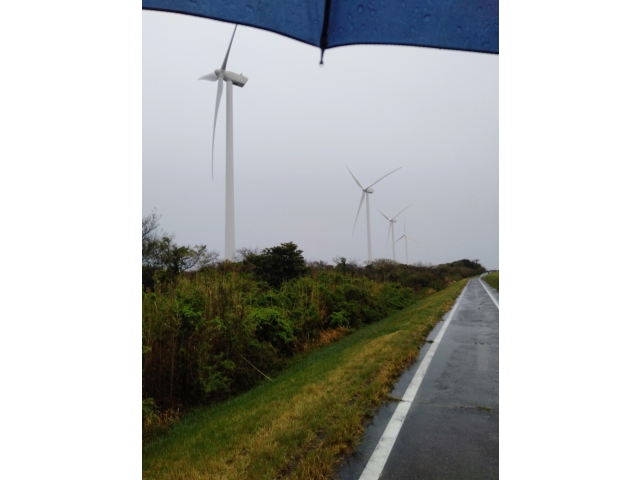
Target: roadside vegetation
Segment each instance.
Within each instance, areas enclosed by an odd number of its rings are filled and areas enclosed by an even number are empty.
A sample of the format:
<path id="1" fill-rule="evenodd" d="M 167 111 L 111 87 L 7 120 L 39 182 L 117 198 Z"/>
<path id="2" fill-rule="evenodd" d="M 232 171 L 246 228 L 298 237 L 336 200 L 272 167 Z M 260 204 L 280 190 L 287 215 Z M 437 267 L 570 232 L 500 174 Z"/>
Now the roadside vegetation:
<path id="1" fill-rule="evenodd" d="M 494 271 L 483 277 L 483 280 L 492 287 L 499 291 L 499 271 Z"/>
<path id="2" fill-rule="evenodd" d="M 347 341 L 365 326 L 378 323 L 389 315 L 425 298 L 439 298 L 436 293 L 453 284 L 457 289 L 462 279 L 482 273 L 486 270 L 476 261 L 465 260 L 437 266 L 403 265 L 387 260 L 379 260 L 364 266 L 343 257 L 336 257 L 333 264 L 306 261 L 295 244 L 287 243 L 264 249 L 241 249 L 236 262 L 221 262 L 217 253 L 207 251 L 205 246 L 178 246 L 172 236 L 159 231 L 159 216 L 154 213 L 142 219 L 142 430 L 144 443 L 159 435 L 163 438 L 170 426 L 170 436 L 184 428 L 181 418 L 187 412 L 213 404 L 232 405 L 238 395 L 255 387 L 275 384 L 294 361 L 349 334 Z"/>
<path id="3" fill-rule="evenodd" d="M 380 321 L 372 323 L 325 347 L 299 356 L 290 362 L 289 367 L 271 381 L 265 379 L 255 388 L 224 402 L 192 411 L 169 431 L 155 438 L 143 447 L 143 479 L 267 479 L 286 478 L 310 480 L 331 478 L 340 462 L 355 446 L 364 432 L 364 425 L 379 405 L 389 400 L 388 394 L 398 376 L 415 360 L 427 334 L 449 309 L 467 281 L 462 280 Z"/>

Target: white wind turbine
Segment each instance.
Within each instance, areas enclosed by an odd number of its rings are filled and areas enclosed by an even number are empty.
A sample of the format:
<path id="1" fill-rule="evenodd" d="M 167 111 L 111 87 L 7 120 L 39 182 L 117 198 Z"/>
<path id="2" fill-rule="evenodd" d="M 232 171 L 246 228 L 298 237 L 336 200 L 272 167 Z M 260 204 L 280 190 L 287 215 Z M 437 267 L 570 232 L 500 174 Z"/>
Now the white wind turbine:
<path id="1" fill-rule="evenodd" d="M 406 221 L 404 224 L 404 232 L 402 236 L 397 240 L 395 241 L 397 242 L 403 239 L 404 237 L 405 243 L 406 263 L 408 265 L 409 265 L 408 254 L 408 244 L 407 239 L 410 239 L 415 242 L 419 244 L 419 242 L 408 235 L 406 233 Z"/>
<path id="2" fill-rule="evenodd" d="M 367 231 L 368 253 L 368 262 L 372 261 L 371 237 L 370 226 L 370 219 L 369 198 L 369 194 L 372 194 L 374 191 L 371 187 L 380 181 L 387 176 L 394 172 L 398 170 L 403 167 L 400 167 L 388 173 L 374 182 L 366 188 L 361 185 L 354 175 L 347 166 L 347 168 L 357 184 L 363 191 L 361 198 L 354 225 L 353 233 L 355 232 L 355 228 L 361 207 L 363 202 L 366 196 L 367 224 Z"/>
<path id="3" fill-rule="evenodd" d="M 213 73 L 203 76 L 198 80 L 218 81 L 214 120 L 212 146 L 212 179 L 213 177 L 213 148 L 215 137 L 215 131 L 219 106 L 224 82 L 227 82 L 226 109 L 226 171 L 225 194 L 225 260 L 233 260 L 235 252 L 235 224 L 234 201 L 234 179 L 233 156 L 233 112 L 232 89 L 233 85 L 243 87 L 248 80 L 248 78 L 230 71 L 226 70 L 227 62 L 231 46 L 237 28 L 237 24 L 234 29 L 228 49 L 220 69 L 216 69 Z"/>
<path id="4" fill-rule="evenodd" d="M 411 206 L 410 204 L 392 218 L 388 217 L 378 209 L 379 212 L 390 222 L 387 241 L 387 247 L 388 249 L 389 237 L 391 235 L 393 255 L 393 260 L 396 261 L 395 241 L 394 226 L 397 220 L 396 219 L 401 213 Z"/>

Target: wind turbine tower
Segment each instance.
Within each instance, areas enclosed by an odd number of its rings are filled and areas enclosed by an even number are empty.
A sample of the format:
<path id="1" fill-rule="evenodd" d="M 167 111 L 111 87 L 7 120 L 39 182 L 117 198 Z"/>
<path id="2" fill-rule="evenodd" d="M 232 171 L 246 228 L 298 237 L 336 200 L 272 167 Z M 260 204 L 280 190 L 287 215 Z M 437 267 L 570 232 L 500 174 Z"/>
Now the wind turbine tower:
<path id="1" fill-rule="evenodd" d="M 367 228 L 368 259 L 368 262 L 372 262 L 371 236 L 370 225 L 369 195 L 375 191 L 371 187 L 380 181 L 387 176 L 394 172 L 398 170 L 403 167 L 400 167 L 388 173 L 374 182 L 366 188 L 361 185 L 354 175 L 347 166 L 348 171 L 354 179 L 357 184 L 363 191 L 357 213 L 352 236 L 355 232 L 355 228 L 359 214 L 362 204 L 366 197 Z"/>
<path id="2" fill-rule="evenodd" d="M 410 239 L 415 242 L 419 244 L 419 242 L 408 235 L 406 233 L 406 221 L 404 224 L 404 232 L 402 236 L 395 242 L 397 242 L 403 239 L 404 237 L 405 243 L 406 263 L 408 265 L 409 265 L 408 254 L 408 244 L 407 239 Z"/>
<path id="3" fill-rule="evenodd" d="M 206 80 L 218 83 L 214 119 L 212 146 L 212 180 L 213 178 L 213 151 L 215 136 L 215 131 L 219 106 L 224 84 L 227 83 L 226 107 L 226 167 L 225 190 L 225 251 L 224 258 L 227 260 L 233 260 L 235 252 L 235 222 L 234 199 L 234 175 L 233 152 L 233 101 L 232 94 L 234 85 L 242 88 L 249 79 L 241 74 L 234 73 L 226 69 L 227 62 L 230 50 L 237 27 L 237 24 L 234 29 L 228 49 L 221 67 L 213 72 L 200 78 L 199 80 Z"/>
<path id="4" fill-rule="evenodd" d="M 391 236 L 393 256 L 393 261 L 396 261 L 395 241 L 394 226 L 397 220 L 396 219 L 401 213 L 411 206 L 410 204 L 392 218 L 388 217 L 378 209 L 378 210 L 383 216 L 385 218 L 390 222 L 387 241 L 387 249 L 389 242 L 389 236 Z"/>

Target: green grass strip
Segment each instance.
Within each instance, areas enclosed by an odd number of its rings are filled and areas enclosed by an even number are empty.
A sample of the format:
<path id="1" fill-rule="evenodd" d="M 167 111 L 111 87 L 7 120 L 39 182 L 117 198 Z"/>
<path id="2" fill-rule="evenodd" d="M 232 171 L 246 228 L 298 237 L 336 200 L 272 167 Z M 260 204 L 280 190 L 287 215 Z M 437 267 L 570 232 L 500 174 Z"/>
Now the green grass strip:
<path id="1" fill-rule="evenodd" d="M 272 382 L 266 381 L 255 388 L 226 402 L 192 412 L 168 432 L 143 447 L 143 478 L 152 479 L 330 479 L 343 456 L 352 451 L 364 432 L 363 422 L 384 401 L 398 376 L 415 360 L 427 334 L 451 307 L 465 284 L 465 280 L 456 283 L 383 320 L 367 326 L 330 345 L 297 359 Z"/>
<path id="2" fill-rule="evenodd" d="M 485 282 L 498 291 L 499 291 L 499 271 L 495 271 L 495 272 L 490 273 L 482 278 Z"/>

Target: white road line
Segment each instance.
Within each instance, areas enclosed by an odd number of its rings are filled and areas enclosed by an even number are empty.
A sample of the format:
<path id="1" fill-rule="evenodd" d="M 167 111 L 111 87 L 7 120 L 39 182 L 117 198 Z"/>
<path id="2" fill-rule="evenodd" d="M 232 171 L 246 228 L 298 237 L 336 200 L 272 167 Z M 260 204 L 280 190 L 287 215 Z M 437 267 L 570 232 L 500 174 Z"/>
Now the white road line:
<path id="1" fill-rule="evenodd" d="M 487 288 L 484 283 L 485 283 L 482 279 L 478 279 L 480 280 L 480 283 L 488 294 L 498 309 L 499 309 L 499 305 L 498 302 L 490 292 Z"/>
<path id="2" fill-rule="evenodd" d="M 467 286 L 465 286 L 452 309 L 449 313 L 448 317 L 437 335 L 415 374 L 401 401 L 398 405 L 359 479 L 360 480 L 378 480 L 381 474 L 408 412 L 427 370 L 429 365 L 446 330 L 466 290 Z"/>

